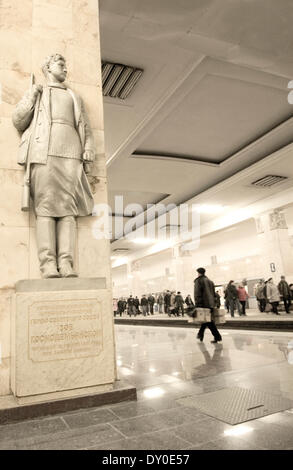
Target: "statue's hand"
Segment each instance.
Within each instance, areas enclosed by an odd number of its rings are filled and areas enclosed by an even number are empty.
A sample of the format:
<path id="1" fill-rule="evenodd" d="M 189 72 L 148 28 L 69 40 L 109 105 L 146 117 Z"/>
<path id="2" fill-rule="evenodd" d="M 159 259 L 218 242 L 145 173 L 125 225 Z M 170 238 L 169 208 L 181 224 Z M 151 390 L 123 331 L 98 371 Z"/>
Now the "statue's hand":
<path id="1" fill-rule="evenodd" d="M 86 162 L 93 162 L 94 160 L 94 152 L 91 150 L 85 150 L 83 154 L 83 161 Z"/>

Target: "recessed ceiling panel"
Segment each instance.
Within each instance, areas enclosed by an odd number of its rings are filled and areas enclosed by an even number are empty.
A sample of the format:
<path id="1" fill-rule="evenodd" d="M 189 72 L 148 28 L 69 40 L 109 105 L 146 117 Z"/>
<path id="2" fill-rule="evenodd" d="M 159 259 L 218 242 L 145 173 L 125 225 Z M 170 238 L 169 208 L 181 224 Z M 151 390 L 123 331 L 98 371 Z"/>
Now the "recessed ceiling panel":
<path id="1" fill-rule="evenodd" d="M 112 191 L 110 190 L 108 194 L 109 198 L 109 204 L 112 210 L 112 213 L 118 215 L 131 215 L 127 208 L 131 204 L 139 204 L 141 207 L 141 213 L 147 209 L 147 204 L 157 204 L 168 196 L 168 194 L 148 192 L 133 191 L 119 190 Z M 135 212 L 140 213 L 139 210 Z"/>
<path id="2" fill-rule="evenodd" d="M 211 74 L 207 74 L 201 81 L 172 111 L 168 116 L 142 143 L 135 152 L 152 155 L 162 155 L 185 156 L 200 160 L 219 163 L 268 132 L 291 116 L 293 111 L 287 101 L 287 91 L 246 81 Z"/>

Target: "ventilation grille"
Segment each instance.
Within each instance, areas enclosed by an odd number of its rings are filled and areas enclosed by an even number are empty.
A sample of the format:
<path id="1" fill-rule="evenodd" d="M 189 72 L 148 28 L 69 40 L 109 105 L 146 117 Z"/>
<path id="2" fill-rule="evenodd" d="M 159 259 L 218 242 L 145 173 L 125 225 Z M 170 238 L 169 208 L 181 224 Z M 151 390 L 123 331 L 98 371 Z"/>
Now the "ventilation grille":
<path id="1" fill-rule="evenodd" d="M 135 87 L 143 72 L 143 70 L 138 68 L 121 64 L 116 64 L 102 61 L 102 79 L 103 95 L 123 100 L 127 98 Z"/>
<path id="2" fill-rule="evenodd" d="M 273 175 L 268 175 L 250 184 L 254 185 L 252 186 L 263 187 L 270 187 L 287 179 L 288 179 L 288 177 Z"/>

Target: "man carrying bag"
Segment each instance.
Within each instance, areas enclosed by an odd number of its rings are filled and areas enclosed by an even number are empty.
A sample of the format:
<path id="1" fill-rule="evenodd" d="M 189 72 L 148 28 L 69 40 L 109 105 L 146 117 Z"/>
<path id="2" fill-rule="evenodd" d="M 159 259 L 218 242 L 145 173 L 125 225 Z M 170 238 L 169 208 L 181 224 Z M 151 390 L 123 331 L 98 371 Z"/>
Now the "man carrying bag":
<path id="1" fill-rule="evenodd" d="M 223 340 L 216 326 L 215 321 L 215 317 L 217 310 L 215 307 L 215 290 L 214 283 L 210 279 L 205 276 L 205 268 L 197 268 L 198 276 L 194 282 L 194 291 L 195 307 L 200 308 L 209 309 L 211 314 L 211 321 L 202 323 L 199 331 L 197 337 L 201 341 L 203 341 L 205 329 L 208 327 L 213 335 L 215 339 L 211 343 L 216 343 Z"/>

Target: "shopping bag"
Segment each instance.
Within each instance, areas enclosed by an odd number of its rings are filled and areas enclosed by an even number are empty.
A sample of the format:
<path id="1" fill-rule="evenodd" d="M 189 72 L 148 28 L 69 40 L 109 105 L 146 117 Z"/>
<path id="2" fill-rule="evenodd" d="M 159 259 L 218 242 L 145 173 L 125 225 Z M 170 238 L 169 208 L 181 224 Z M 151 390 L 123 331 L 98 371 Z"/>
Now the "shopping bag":
<path id="1" fill-rule="evenodd" d="M 225 313 L 226 313 L 224 309 L 222 309 L 214 308 L 212 313 L 211 316 L 212 320 L 216 325 L 220 324 L 224 324 L 226 321 L 225 317 Z"/>
<path id="2" fill-rule="evenodd" d="M 197 324 L 209 322 L 211 321 L 211 313 L 210 308 L 195 308 L 193 312 L 193 316 L 188 319 L 188 322 L 191 323 L 195 323 Z"/>

